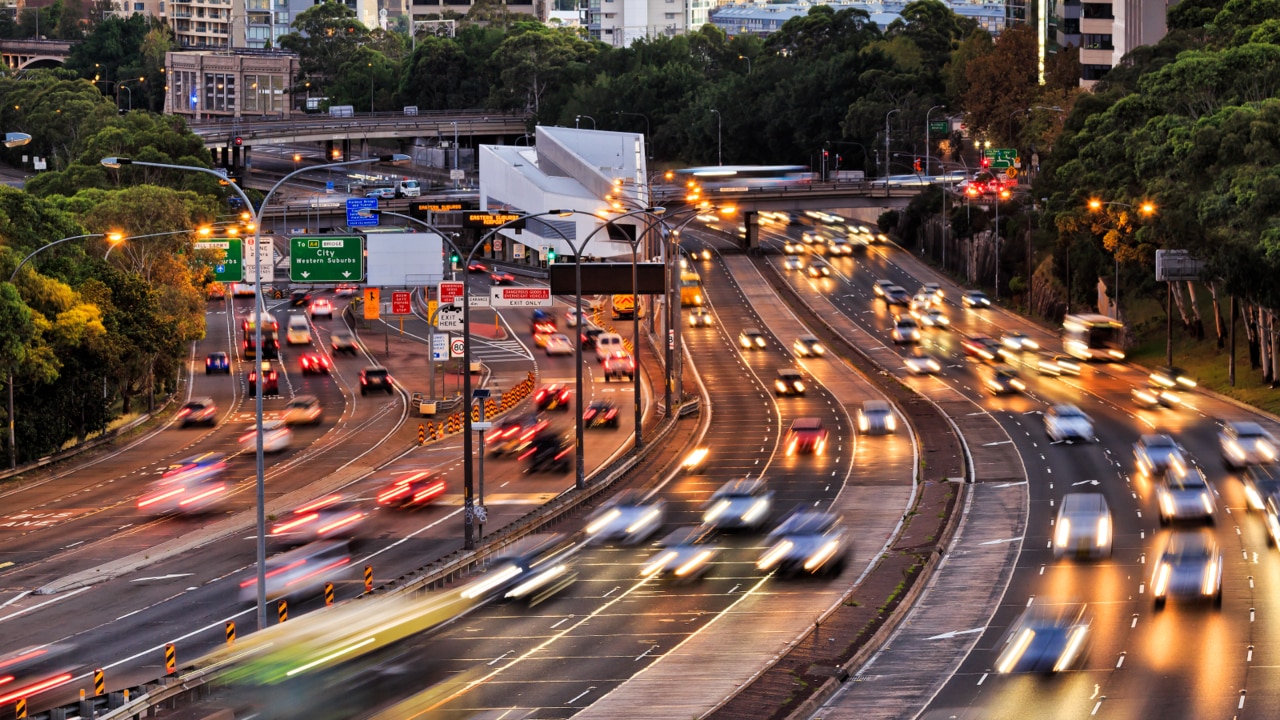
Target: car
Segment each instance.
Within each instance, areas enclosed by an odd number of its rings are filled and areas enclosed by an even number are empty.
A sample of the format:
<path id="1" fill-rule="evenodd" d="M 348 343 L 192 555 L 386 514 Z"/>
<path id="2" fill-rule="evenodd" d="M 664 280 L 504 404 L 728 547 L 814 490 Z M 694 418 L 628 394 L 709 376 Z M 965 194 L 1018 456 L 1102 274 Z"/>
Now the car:
<path id="1" fill-rule="evenodd" d="M 1267 497 L 1264 506 L 1264 517 L 1268 532 L 1267 543 L 1273 547 L 1280 547 L 1280 493 L 1273 493 Z"/>
<path id="2" fill-rule="evenodd" d="M 332 364 L 329 358 L 319 353 L 311 352 L 300 354 L 299 359 L 301 372 L 305 375 L 312 374 L 329 374 L 331 369 Z"/>
<path id="3" fill-rule="evenodd" d="M 1211 600 L 1215 606 L 1221 607 L 1223 556 L 1212 536 L 1206 531 L 1175 531 L 1170 534 L 1153 567 L 1151 589 L 1156 611 L 1163 609 L 1170 597 L 1194 600 Z"/>
<path id="4" fill-rule="evenodd" d="M 324 540 L 340 539 L 353 537 L 371 514 L 356 500 L 341 494 L 331 494 L 305 504 L 282 516 L 272 526 L 268 536 L 289 544 L 298 545 Z"/>
<path id="5" fill-rule="evenodd" d="M 961 344 L 966 355 L 988 362 L 996 361 L 1001 355 L 1002 347 L 999 342 L 987 336 L 981 335 L 975 335 L 964 339 Z"/>
<path id="6" fill-rule="evenodd" d="M 811 263 L 806 270 L 808 276 L 812 278 L 830 277 L 831 273 L 829 266 L 817 263 Z"/>
<path id="7" fill-rule="evenodd" d="M 1177 408 L 1181 403 L 1181 399 L 1175 391 L 1158 387 L 1133 387 L 1130 394 L 1131 399 L 1137 407 L 1145 409 L 1155 409 L 1163 407 L 1170 408 Z"/>
<path id="8" fill-rule="evenodd" d="M 920 314 L 913 313 L 913 316 L 917 317 L 920 323 L 926 327 L 937 328 L 947 328 L 950 324 L 950 319 L 942 309 L 934 307 L 921 311 L 916 311 Z"/>
<path id="9" fill-rule="evenodd" d="M 391 199 L 395 199 L 396 195 L 395 188 L 391 187 L 380 187 L 369 190 L 366 194 L 365 198 Z"/>
<path id="10" fill-rule="evenodd" d="M 226 287 L 220 282 L 215 281 L 206 285 L 206 294 L 207 300 L 226 300 Z"/>
<path id="11" fill-rule="evenodd" d="M 904 361 L 906 367 L 909 372 L 916 375 L 925 375 L 941 372 L 942 366 L 939 360 L 931 355 L 921 347 L 913 347 L 911 354 L 906 357 Z"/>
<path id="12" fill-rule="evenodd" d="M 999 340 L 1002 346 L 1012 352 L 1018 352 L 1037 351 L 1040 347 L 1033 339 L 1021 332 L 1017 331 L 1011 331 L 1003 334 Z"/>
<path id="13" fill-rule="evenodd" d="M 382 479 L 381 487 L 375 495 L 376 503 L 380 506 L 407 509 L 427 506 L 443 496 L 447 488 L 445 477 L 434 470 L 418 470 L 393 475 L 389 478 Z"/>
<path id="14" fill-rule="evenodd" d="M 564 534 L 540 533 L 524 537 L 506 547 L 489 565 L 489 569 L 473 581 L 462 587 L 459 592 L 462 598 L 473 601 L 518 601 L 534 606 L 553 596 L 573 583 L 577 577 L 572 560 L 580 547 L 572 537 Z"/>
<path id="15" fill-rule="evenodd" d="M 884 298 L 886 295 L 889 288 L 896 286 L 893 281 L 885 279 L 876 279 L 873 284 L 873 292 L 876 297 Z"/>
<path id="16" fill-rule="evenodd" d="M 1241 479 L 1247 501 L 1247 509 L 1251 510 L 1260 511 L 1264 509 L 1266 499 L 1274 494 L 1280 493 L 1280 469 L 1273 465 L 1255 465 L 1247 468 Z"/>
<path id="17" fill-rule="evenodd" d="M 358 348 L 356 340 L 350 333 L 344 332 L 337 332 L 332 335 L 330 344 L 331 350 L 334 354 L 341 353 L 348 354 L 353 356 L 358 354 Z"/>
<path id="18" fill-rule="evenodd" d="M 1237 470 L 1250 465 L 1274 463 L 1277 456 L 1276 439 L 1258 423 L 1250 421 L 1234 421 L 1225 423 L 1223 429 L 1219 434 L 1219 439 L 1223 460 L 1228 470 Z"/>
<path id="19" fill-rule="evenodd" d="M 828 432 L 819 418 L 798 418 L 793 420 L 786 436 L 785 444 L 787 456 L 792 456 L 798 453 L 809 453 L 817 455 L 823 455 L 828 437 Z"/>
<path id="20" fill-rule="evenodd" d="M 713 324 L 713 317 L 710 311 L 706 307 L 699 306 L 691 309 L 688 313 L 688 323 L 691 328 L 704 327 L 711 327 Z"/>
<path id="21" fill-rule="evenodd" d="M 543 345 L 546 355 L 550 356 L 557 355 L 573 355 L 575 352 L 575 348 L 566 335 L 557 333 L 546 335 L 546 339 Z"/>
<path id="22" fill-rule="evenodd" d="M 1182 453 L 1182 449 L 1169 434 L 1144 434 L 1134 446 L 1135 462 L 1138 474 L 1150 478 L 1159 477 L 1172 467 L 1185 468 L 1188 464 Z"/>
<path id="23" fill-rule="evenodd" d="M 304 290 L 295 290 L 291 292 L 290 301 L 290 305 L 294 307 L 306 307 L 312 302 L 312 296 L 311 292 Z"/>
<path id="24" fill-rule="evenodd" d="M 272 334 L 264 333 L 262 340 L 262 359 L 267 360 L 279 359 L 279 343 L 277 338 Z M 247 360 L 252 360 L 257 358 L 257 346 L 255 342 L 255 333 L 249 333 L 245 338 L 243 342 L 243 357 Z"/>
<path id="25" fill-rule="evenodd" d="M 783 264 L 784 270 L 790 271 L 794 270 L 799 271 L 805 268 L 804 262 L 800 257 L 792 256 L 787 256 L 784 260 Z"/>
<path id="26" fill-rule="evenodd" d="M 703 527 L 719 531 L 730 530 L 759 530 L 768 520 L 771 512 L 774 495 L 763 478 L 744 478 L 727 482 L 715 491 L 703 507 L 702 523 Z"/>
<path id="27" fill-rule="evenodd" d="M 583 416 L 585 428 L 592 428 L 601 427 L 615 429 L 619 428 L 619 417 L 617 405 L 608 400 L 597 400 L 590 403 L 584 411 Z"/>
<path id="28" fill-rule="evenodd" d="M 853 254 L 853 245 L 849 240 L 843 237 L 836 237 L 831 239 L 830 248 L 830 254 L 833 256 L 848 256 Z"/>
<path id="29" fill-rule="evenodd" d="M 891 405 L 887 402 L 878 400 L 871 400 L 863 402 L 857 413 L 857 422 L 858 432 L 863 435 L 882 434 L 892 434 L 896 432 L 897 420 Z"/>
<path id="30" fill-rule="evenodd" d="M 713 252 L 708 248 L 704 248 L 700 251 L 694 250 L 692 254 L 694 259 L 699 259 L 705 261 L 709 261 L 713 259 Z"/>
<path id="31" fill-rule="evenodd" d="M 187 458 L 170 468 L 139 497 L 136 505 L 140 511 L 154 515 L 173 513 L 195 514 L 214 510 L 221 506 L 229 493 L 230 487 L 222 478 L 227 469 L 226 454 L 209 452 Z"/>
<path id="32" fill-rule="evenodd" d="M 968 290 L 962 296 L 961 300 L 963 308 L 978 309 L 989 308 L 992 304 L 990 299 L 983 291 L 977 290 Z"/>
<path id="33" fill-rule="evenodd" d="M 1081 366 L 1077 359 L 1065 354 L 1041 353 L 1037 360 L 1037 370 L 1039 374 L 1054 377 L 1065 375 L 1080 376 Z"/>
<path id="34" fill-rule="evenodd" d="M 848 541 L 836 515 L 824 512 L 798 511 L 792 513 L 770 532 L 765 541 L 766 548 L 757 561 L 756 566 L 759 571 L 776 573 L 782 575 L 811 574 L 838 574 L 843 570 L 848 550 Z"/>
<path id="35" fill-rule="evenodd" d="M 228 354 L 224 352 L 215 352 L 207 355 L 205 369 L 206 374 L 230 374 L 230 362 Z"/>
<path id="36" fill-rule="evenodd" d="M 1215 517 L 1216 505 L 1213 492 L 1208 483 L 1202 470 L 1194 466 L 1177 466 L 1171 465 L 1162 476 L 1156 487 L 1156 496 L 1162 526 L 1181 520 L 1197 520 L 1213 524 Z"/>
<path id="37" fill-rule="evenodd" d="M 790 239 L 784 242 L 783 249 L 784 254 L 789 255 L 796 255 L 804 252 L 804 245 L 801 243 Z"/>
<path id="38" fill-rule="evenodd" d="M 291 445 L 293 433 L 287 424 L 280 420 L 265 421 L 262 426 L 263 442 L 263 453 L 281 452 Z M 242 452 L 251 453 L 256 452 L 257 438 L 257 427 L 252 427 L 239 437 L 240 448 Z"/>
<path id="39" fill-rule="evenodd" d="M 249 371 L 246 378 L 248 389 L 248 395 L 252 397 L 256 396 L 259 369 L 262 374 L 261 380 L 263 396 L 279 394 L 278 379 L 278 373 L 270 361 L 264 360 Z"/>
<path id="40" fill-rule="evenodd" d="M 534 413 L 511 417 L 506 417 L 496 423 L 491 431 L 487 433 L 486 442 L 489 455 L 493 457 L 515 456 L 522 452 L 536 433 L 549 426 L 549 421 L 541 418 Z"/>
<path id="41" fill-rule="evenodd" d="M 895 344 L 919 343 L 920 339 L 920 329 L 914 318 L 907 316 L 896 317 L 891 335 L 892 339 Z"/>
<path id="42" fill-rule="evenodd" d="M 563 384 L 557 383 L 540 387 L 534 394 L 533 403 L 537 411 L 552 410 L 562 410 L 567 411 L 572 402 L 573 392 Z"/>
<path id="43" fill-rule="evenodd" d="M 1160 366 L 1149 374 L 1149 380 L 1152 385 L 1172 389 L 1193 389 L 1197 387 L 1197 383 L 1181 368 L 1170 366 Z"/>
<path id="44" fill-rule="evenodd" d="M 513 285 L 515 282 L 515 277 L 511 273 L 503 272 L 494 272 L 490 274 L 491 285 L 500 286 Z"/>
<path id="45" fill-rule="evenodd" d="M 887 305 L 909 306 L 911 296 L 906 289 L 896 285 L 891 285 L 885 289 L 883 297 Z"/>
<path id="46" fill-rule="evenodd" d="M 529 473 L 545 472 L 568 473 L 572 466 L 575 446 L 572 436 L 555 431 L 547 426 L 535 431 L 518 457 L 521 462 L 525 463 L 525 471 Z"/>
<path id="47" fill-rule="evenodd" d="M 371 366 L 361 369 L 359 377 L 360 387 L 362 396 L 375 391 L 383 391 L 389 395 L 394 393 L 394 379 L 390 374 L 387 368 L 379 366 Z"/>
<path id="48" fill-rule="evenodd" d="M 581 328 L 580 333 L 580 340 L 584 349 L 592 349 L 596 348 L 596 341 L 599 336 L 606 333 L 603 329 L 593 325 L 587 325 Z"/>
<path id="49" fill-rule="evenodd" d="M 616 378 L 633 381 L 635 377 L 635 362 L 631 355 L 624 352 L 618 352 L 611 355 L 603 361 L 602 367 L 606 384 Z"/>
<path id="50" fill-rule="evenodd" d="M 1113 533 L 1112 519 L 1105 496 L 1100 493 L 1074 492 L 1065 494 L 1059 507 L 1054 527 L 1053 551 L 1055 558 L 1061 558 L 1068 554 L 1087 557 L 1110 557 L 1112 553 Z"/>
<path id="51" fill-rule="evenodd" d="M 557 329 L 555 317 L 549 312 L 541 309 L 536 309 L 531 313 L 530 322 L 530 332 L 535 335 L 555 333 Z"/>
<path id="52" fill-rule="evenodd" d="M 335 297 L 350 297 L 358 293 L 358 287 L 353 284 L 341 283 L 336 286 L 335 291 Z"/>
<path id="53" fill-rule="evenodd" d="M 985 383 L 987 389 L 997 396 L 1005 394 L 1011 394 L 1025 391 L 1026 387 L 1014 368 L 1006 364 L 999 364 L 994 366 L 988 371 Z"/>
<path id="54" fill-rule="evenodd" d="M 323 418 L 323 409 L 318 398 L 313 395 L 297 395 L 287 404 L 280 417 L 286 425 L 319 424 Z"/>
<path id="55" fill-rule="evenodd" d="M 699 578 L 710 569 L 721 548 L 710 541 L 712 534 L 710 530 L 700 527 L 686 527 L 675 530 L 658 542 L 658 551 L 642 563 L 640 577 L 678 581 L 689 581 Z"/>
<path id="56" fill-rule="evenodd" d="M 793 342 L 792 349 L 794 353 L 797 357 L 821 357 L 825 355 L 825 348 L 815 336 L 809 335 L 804 335 L 799 337 Z"/>
<path id="57" fill-rule="evenodd" d="M 1058 443 L 1091 442 L 1094 438 L 1094 430 L 1091 418 L 1073 404 L 1059 404 L 1051 406 L 1044 414 L 1045 431 L 1051 442 Z"/>
<path id="58" fill-rule="evenodd" d="M 926 293 L 933 297 L 935 303 L 942 303 L 945 299 L 945 292 L 939 283 L 933 282 L 923 283 L 921 291 Z"/>
<path id="59" fill-rule="evenodd" d="M 931 307 L 934 301 L 934 297 L 929 293 L 922 290 L 917 292 L 911 299 L 909 306 L 910 310 L 914 316 L 918 312 L 922 312 Z"/>
<path id="60" fill-rule="evenodd" d="M 565 311 L 564 318 L 566 327 L 578 327 L 580 323 L 577 308 L 570 308 Z"/>
<path id="61" fill-rule="evenodd" d="M 327 319 L 332 319 L 333 309 L 332 303 L 328 299 L 322 298 L 318 298 L 313 300 L 308 310 L 309 314 L 312 319 L 323 317 Z"/>
<path id="62" fill-rule="evenodd" d="M 662 498 L 648 499 L 641 491 L 629 490 L 617 494 L 589 517 L 585 530 L 589 539 L 594 542 L 617 542 L 629 545 L 644 542 L 660 529 L 665 518 L 666 505 Z"/>
<path id="63" fill-rule="evenodd" d="M 470 273 L 485 273 L 489 272 L 489 267 L 479 261 L 472 261 L 467 266 L 467 271 Z"/>
<path id="64" fill-rule="evenodd" d="M 618 333 L 608 332 L 603 332 L 596 335 L 594 344 L 597 360 L 603 363 L 608 358 L 619 352 L 623 353 L 627 352 L 626 345 L 623 339 Z"/>
<path id="65" fill-rule="evenodd" d="M 265 597 L 269 602 L 287 598 L 303 598 L 320 592 L 326 583 L 343 580 L 354 571 L 356 566 L 352 563 L 348 542 L 344 538 L 318 541 L 268 557 L 265 568 Z M 257 602 L 257 573 L 253 572 L 239 584 L 241 603 Z"/>
<path id="66" fill-rule="evenodd" d="M 746 328 L 740 332 L 738 339 L 741 347 L 747 350 L 762 349 L 767 346 L 767 338 L 758 328 Z"/>
<path id="67" fill-rule="evenodd" d="M 1055 673 L 1067 671 L 1082 665 L 1090 635 L 1091 622 L 1086 605 L 1077 603 L 1054 604 L 1037 603 L 1023 611 L 1005 634 L 1001 651 L 996 661 L 995 669 L 999 674 L 1020 673 Z"/>
<path id="68" fill-rule="evenodd" d="M 804 396 L 805 392 L 805 387 L 802 374 L 798 371 L 793 369 L 779 369 L 777 372 L 774 385 L 775 395 L 783 396 L 796 395 Z"/>

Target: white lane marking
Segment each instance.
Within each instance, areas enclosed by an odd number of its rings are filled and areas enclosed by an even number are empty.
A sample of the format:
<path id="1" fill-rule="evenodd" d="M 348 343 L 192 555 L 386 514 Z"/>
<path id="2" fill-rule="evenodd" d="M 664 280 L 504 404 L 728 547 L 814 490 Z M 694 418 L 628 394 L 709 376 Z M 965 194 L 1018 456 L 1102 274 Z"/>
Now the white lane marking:
<path id="1" fill-rule="evenodd" d="M 29 591 L 23 591 L 14 597 L 6 601 L 2 604 L 0 604 L 0 608 L 6 607 L 18 601 L 32 592 L 28 590 Z"/>
<path id="2" fill-rule="evenodd" d="M 507 651 L 493 660 L 486 664 L 489 666 L 492 666 L 504 659 L 507 656 L 513 653 L 515 651 Z"/>
<path id="3" fill-rule="evenodd" d="M 589 686 L 588 689 L 571 699 L 564 704 L 568 705 L 572 705 L 572 704 L 586 695 L 596 688 L 596 686 Z"/>
<path id="4" fill-rule="evenodd" d="M 0 623 L 20 616 L 53 603 L 72 597 L 90 589 L 90 586 L 85 586 L 37 604 L 2 617 L 0 617 Z"/>
<path id="5" fill-rule="evenodd" d="M 195 573 L 176 573 L 167 575 L 138 578 L 131 580 L 132 583 L 159 580 L 165 580 L 186 577 L 192 576 Z"/>

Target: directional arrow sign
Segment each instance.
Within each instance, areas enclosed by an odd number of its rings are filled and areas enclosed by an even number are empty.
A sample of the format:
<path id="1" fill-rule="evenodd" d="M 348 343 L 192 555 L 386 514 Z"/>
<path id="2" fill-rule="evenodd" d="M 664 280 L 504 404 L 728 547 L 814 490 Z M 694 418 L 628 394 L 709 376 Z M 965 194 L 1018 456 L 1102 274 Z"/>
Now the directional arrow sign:
<path id="1" fill-rule="evenodd" d="M 492 287 L 490 299 L 493 307 L 527 307 L 548 306 L 552 305 L 550 288 L 522 287 Z"/>
<path id="2" fill-rule="evenodd" d="M 1087 480 L 1073 483 L 1073 486 L 1085 485 L 1086 484 L 1093 485 L 1095 486 L 1099 484 L 1099 481 L 1095 479 L 1091 480 Z"/>
<path id="3" fill-rule="evenodd" d="M 364 280 L 363 238 L 356 236 L 300 236 L 291 238 L 290 280 L 294 282 L 324 283 L 331 282 L 359 282 Z"/>

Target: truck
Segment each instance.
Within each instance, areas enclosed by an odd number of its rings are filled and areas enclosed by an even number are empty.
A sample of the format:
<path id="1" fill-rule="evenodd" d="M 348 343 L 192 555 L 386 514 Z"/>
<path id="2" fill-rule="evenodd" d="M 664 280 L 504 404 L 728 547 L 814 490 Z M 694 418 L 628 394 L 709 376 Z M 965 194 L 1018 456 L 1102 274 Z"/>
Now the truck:
<path id="1" fill-rule="evenodd" d="M 612 316 L 614 320 L 631 319 L 634 317 L 635 309 L 635 296 L 632 294 L 616 294 L 612 296 Z"/>

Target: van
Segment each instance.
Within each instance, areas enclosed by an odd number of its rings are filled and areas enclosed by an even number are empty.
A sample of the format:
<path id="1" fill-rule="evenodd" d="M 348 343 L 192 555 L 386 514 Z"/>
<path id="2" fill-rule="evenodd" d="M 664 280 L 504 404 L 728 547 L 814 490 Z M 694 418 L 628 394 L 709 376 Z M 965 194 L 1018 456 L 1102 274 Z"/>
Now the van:
<path id="1" fill-rule="evenodd" d="M 310 325 L 305 315 L 291 315 L 288 322 L 287 331 L 287 342 L 291 345 L 311 343 Z"/>
<path id="2" fill-rule="evenodd" d="M 614 354 L 620 352 L 625 353 L 626 350 L 624 346 L 622 337 L 616 333 L 605 332 L 596 337 L 595 344 L 597 359 L 602 361 Z"/>

